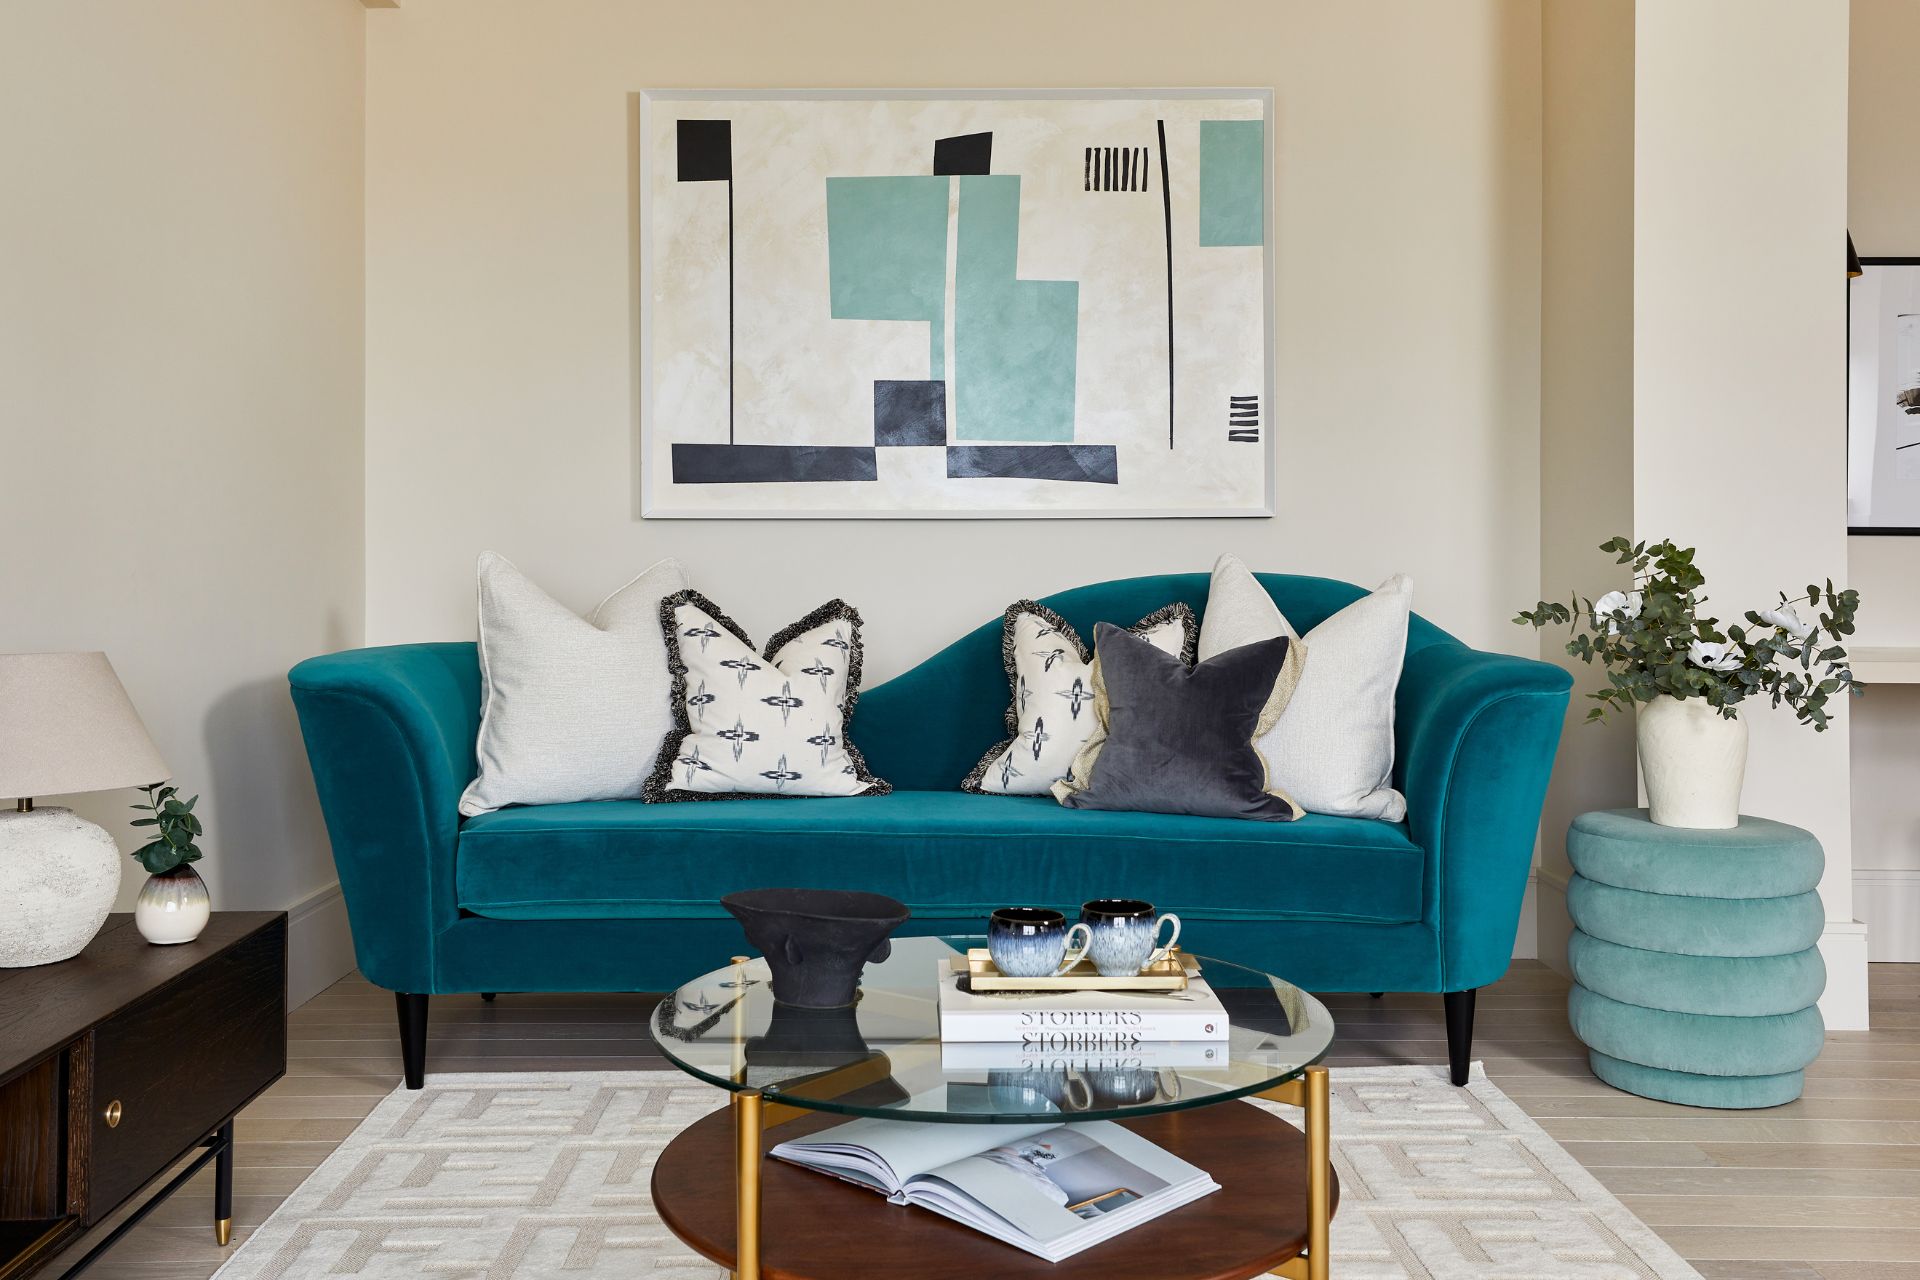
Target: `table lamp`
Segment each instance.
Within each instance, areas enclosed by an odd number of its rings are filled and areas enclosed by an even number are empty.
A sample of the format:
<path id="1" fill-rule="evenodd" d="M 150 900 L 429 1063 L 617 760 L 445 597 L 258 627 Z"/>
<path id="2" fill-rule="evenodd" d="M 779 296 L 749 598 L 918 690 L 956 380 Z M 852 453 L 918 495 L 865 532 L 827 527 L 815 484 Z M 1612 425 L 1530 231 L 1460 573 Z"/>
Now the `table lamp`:
<path id="1" fill-rule="evenodd" d="M 58 962 L 78 954 L 99 931 L 117 895 L 121 877 L 121 852 L 110 833 L 63 807 L 35 807 L 32 797 L 145 786 L 171 776 L 104 652 L 0 654 L 0 796 L 15 800 L 14 811 L 0 811 L 0 967 L 15 968 Z"/>

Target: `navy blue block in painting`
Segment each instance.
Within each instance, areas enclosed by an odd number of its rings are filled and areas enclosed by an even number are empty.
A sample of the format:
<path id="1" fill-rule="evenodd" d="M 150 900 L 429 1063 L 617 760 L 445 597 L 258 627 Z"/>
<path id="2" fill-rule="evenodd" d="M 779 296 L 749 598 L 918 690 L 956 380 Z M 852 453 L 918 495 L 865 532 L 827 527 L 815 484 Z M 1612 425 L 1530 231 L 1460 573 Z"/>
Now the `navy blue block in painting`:
<path id="1" fill-rule="evenodd" d="M 681 119 L 676 122 L 677 177 L 679 181 L 727 181 L 731 179 L 731 121 L 724 119 Z"/>
<path id="2" fill-rule="evenodd" d="M 1012 478 L 1117 484 L 1117 449 L 1112 445 L 1050 444 L 1019 445 L 954 445 L 947 448 L 947 474 L 949 478 Z"/>
<path id="3" fill-rule="evenodd" d="M 701 444 L 675 443 L 672 447 L 672 482 L 682 484 L 852 481 L 871 481 L 877 478 L 876 450 L 871 447 L 839 446 Z"/>
<path id="4" fill-rule="evenodd" d="M 985 175 L 991 173 L 990 164 L 992 132 L 983 132 L 938 139 L 935 141 L 933 172 L 935 176 L 970 175 Z"/>
<path id="5" fill-rule="evenodd" d="M 876 380 L 874 387 L 874 444 L 881 446 L 945 445 L 947 439 L 945 380 Z"/>

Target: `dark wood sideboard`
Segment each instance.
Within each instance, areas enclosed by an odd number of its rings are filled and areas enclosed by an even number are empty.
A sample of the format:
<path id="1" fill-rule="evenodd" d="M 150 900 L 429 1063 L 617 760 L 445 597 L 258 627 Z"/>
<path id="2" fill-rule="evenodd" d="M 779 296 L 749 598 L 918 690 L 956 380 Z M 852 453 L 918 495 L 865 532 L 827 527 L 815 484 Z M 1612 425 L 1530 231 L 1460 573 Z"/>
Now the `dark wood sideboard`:
<path id="1" fill-rule="evenodd" d="M 58 964 L 0 971 L 0 1280 L 18 1280 L 46 1269 L 58 1275 L 60 1254 L 182 1159 L 194 1159 L 153 1192 L 119 1230 L 130 1226 L 209 1162 L 216 1164 L 216 1204 L 209 1206 L 209 1228 L 223 1245 L 230 1236 L 234 1115 L 286 1071 L 286 917 L 284 913 L 219 912 L 195 943 L 156 947 L 141 938 L 129 915 L 116 913 L 80 956 Z M 83 1268 L 118 1237 L 117 1231 L 82 1258 L 64 1260 L 69 1269 Z"/>

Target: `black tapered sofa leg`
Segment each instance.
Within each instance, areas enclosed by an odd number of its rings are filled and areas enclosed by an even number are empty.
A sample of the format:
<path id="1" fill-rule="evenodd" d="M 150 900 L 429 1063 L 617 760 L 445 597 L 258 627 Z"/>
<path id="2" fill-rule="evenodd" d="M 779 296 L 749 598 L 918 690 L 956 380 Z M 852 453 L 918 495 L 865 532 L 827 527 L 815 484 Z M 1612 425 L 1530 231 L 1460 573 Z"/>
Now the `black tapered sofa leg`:
<path id="1" fill-rule="evenodd" d="M 1472 1036 L 1476 989 L 1448 992 L 1443 995 L 1451 1081 L 1454 1086 L 1463 1086 L 1468 1082 L 1472 1047 Z"/>
<path id="2" fill-rule="evenodd" d="M 426 1050 L 426 1035 L 428 1011 L 428 995 L 396 992 L 396 1002 L 402 1054 L 405 1086 L 411 1091 L 423 1088 Z"/>

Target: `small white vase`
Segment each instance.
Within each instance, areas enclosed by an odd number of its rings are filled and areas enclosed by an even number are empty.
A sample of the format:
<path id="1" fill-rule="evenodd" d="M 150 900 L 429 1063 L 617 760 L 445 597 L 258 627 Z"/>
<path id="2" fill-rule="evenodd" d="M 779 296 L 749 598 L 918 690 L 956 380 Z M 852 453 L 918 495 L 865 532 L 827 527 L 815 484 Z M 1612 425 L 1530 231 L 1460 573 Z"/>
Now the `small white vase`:
<path id="1" fill-rule="evenodd" d="M 190 865 L 184 864 L 169 871 L 152 875 L 142 889 L 135 906 L 135 924 L 142 936 L 154 945 L 171 945 L 192 942 L 204 929 L 210 920 L 210 897 L 204 882 Z"/>
<path id="2" fill-rule="evenodd" d="M 1738 825 L 1740 800 L 1748 749 L 1748 728 L 1743 719 L 1726 717 L 1703 698 L 1678 699 L 1662 694 L 1637 707 L 1636 730 L 1639 758 L 1653 823 L 1663 826 L 1702 829 L 1729 829 Z"/>

